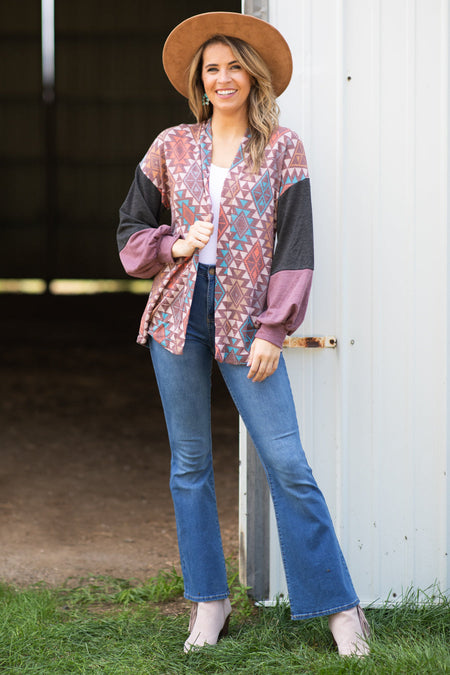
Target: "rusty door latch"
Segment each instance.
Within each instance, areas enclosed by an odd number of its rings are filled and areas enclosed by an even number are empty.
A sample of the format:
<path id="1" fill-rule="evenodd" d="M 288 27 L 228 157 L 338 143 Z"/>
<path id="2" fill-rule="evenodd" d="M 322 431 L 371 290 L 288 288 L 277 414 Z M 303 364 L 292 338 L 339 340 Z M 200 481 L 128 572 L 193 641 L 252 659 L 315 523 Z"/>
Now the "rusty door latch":
<path id="1" fill-rule="evenodd" d="M 334 336 L 312 337 L 300 337 L 290 336 L 285 339 L 283 343 L 283 347 L 290 348 L 311 348 L 315 349 L 332 348 L 336 348 L 337 344 L 337 338 Z"/>

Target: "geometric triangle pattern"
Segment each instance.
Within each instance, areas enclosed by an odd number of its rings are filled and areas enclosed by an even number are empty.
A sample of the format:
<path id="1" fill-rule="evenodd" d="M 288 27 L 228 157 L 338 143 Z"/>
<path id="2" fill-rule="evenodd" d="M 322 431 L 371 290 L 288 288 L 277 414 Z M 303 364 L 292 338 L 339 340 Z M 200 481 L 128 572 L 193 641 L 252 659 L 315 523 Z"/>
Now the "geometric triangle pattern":
<path id="1" fill-rule="evenodd" d="M 258 173 L 249 169 L 245 152 L 248 134 L 243 140 L 225 180 L 221 198 L 217 247 L 215 306 L 215 359 L 235 364 L 246 363 L 251 343 L 258 328 L 257 318 L 265 309 L 270 276 L 277 218 L 277 200 L 291 186 L 309 177 L 302 143 L 292 130 L 280 127 L 273 132 Z M 195 220 L 211 219 L 212 207 L 209 192 L 209 176 L 212 152 L 211 119 L 204 123 L 180 125 L 163 131 L 151 146 L 140 165 L 142 171 L 160 193 L 162 205 L 172 213 L 171 231 L 184 237 Z M 165 265 L 155 278 L 142 320 L 138 342 L 145 345 L 149 334 L 173 353 L 182 354 L 198 265 L 198 253 L 191 258 Z"/>

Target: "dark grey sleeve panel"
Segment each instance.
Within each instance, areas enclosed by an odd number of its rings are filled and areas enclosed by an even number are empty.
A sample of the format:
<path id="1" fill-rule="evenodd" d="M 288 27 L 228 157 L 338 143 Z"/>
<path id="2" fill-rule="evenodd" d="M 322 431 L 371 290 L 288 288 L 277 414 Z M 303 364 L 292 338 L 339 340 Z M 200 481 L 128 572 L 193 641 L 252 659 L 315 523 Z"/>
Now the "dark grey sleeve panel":
<path id="1" fill-rule="evenodd" d="M 271 274 L 286 270 L 314 269 L 313 229 L 310 182 L 308 177 L 288 187 L 278 200 L 276 244 L 273 259 Z"/>
<path id="2" fill-rule="evenodd" d="M 127 196 L 119 211 L 120 215 L 120 223 L 117 232 L 117 239 L 119 251 L 123 249 L 132 235 L 141 230 L 148 228 L 157 228 L 164 223 L 170 225 L 170 211 L 162 206 L 160 192 L 155 186 L 143 173 L 139 165 L 135 173 L 135 177 Z"/>

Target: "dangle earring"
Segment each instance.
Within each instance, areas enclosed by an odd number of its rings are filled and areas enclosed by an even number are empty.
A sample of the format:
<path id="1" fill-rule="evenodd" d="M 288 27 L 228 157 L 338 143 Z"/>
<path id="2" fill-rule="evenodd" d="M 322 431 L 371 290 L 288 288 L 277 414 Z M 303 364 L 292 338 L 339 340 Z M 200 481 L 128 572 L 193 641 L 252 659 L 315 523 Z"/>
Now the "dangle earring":
<path id="1" fill-rule="evenodd" d="M 207 94 L 205 92 L 202 97 L 202 105 L 205 106 L 209 105 L 210 101 Z"/>

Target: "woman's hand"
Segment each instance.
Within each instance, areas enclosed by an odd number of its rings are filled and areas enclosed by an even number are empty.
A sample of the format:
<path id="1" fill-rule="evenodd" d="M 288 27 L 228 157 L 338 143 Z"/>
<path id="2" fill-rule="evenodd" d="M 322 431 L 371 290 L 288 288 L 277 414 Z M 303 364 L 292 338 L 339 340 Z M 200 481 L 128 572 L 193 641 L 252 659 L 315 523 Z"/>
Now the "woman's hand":
<path id="1" fill-rule="evenodd" d="M 204 248 L 208 242 L 213 232 L 214 227 L 212 223 L 208 221 L 202 221 L 196 220 L 190 228 L 185 239 L 179 238 L 174 244 L 172 248 L 172 255 L 174 259 L 184 257 L 188 257 L 192 256 L 195 250 Z"/>
<path id="2" fill-rule="evenodd" d="M 280 348 L 270 342 L 259 338 L 255 338 L 251 346 L 249 358 L 247 364 L 250 368 L 247 377 L 255 382 L 260 382 L 274 373 L 278 366 L 281 352 Z"/>

